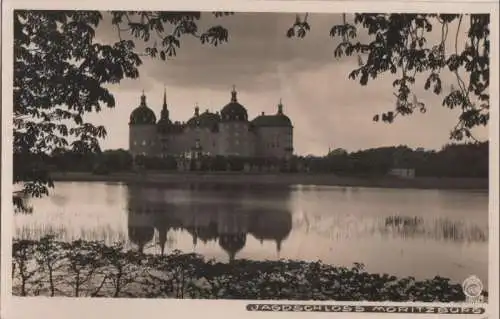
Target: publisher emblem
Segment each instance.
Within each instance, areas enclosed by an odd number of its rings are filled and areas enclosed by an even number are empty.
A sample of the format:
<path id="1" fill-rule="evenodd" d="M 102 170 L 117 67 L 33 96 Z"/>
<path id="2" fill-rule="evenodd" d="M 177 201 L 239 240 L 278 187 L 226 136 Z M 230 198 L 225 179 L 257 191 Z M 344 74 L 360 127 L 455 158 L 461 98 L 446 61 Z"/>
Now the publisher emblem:
<path id="1" fill-rule="evenodd" d="M 471 276 L 464 280 L 464 281 L 462 285 L 463 291 L 466 297 L 473 299 L 480 298 L 481 294 L 483 290 L 483 285 L 480 279 L 476 276 Z"/>

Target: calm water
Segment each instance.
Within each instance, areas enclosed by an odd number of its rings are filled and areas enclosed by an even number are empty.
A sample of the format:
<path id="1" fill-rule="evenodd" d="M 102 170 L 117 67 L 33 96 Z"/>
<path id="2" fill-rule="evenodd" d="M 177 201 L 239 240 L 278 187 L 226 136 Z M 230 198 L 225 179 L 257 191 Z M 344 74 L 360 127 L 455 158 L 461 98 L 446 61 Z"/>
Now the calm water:
<path id="1" fill-rule="evenodd" d="M 368 271 L 405 276 L 414 276 L 420 279 L 429 278 L 439 275 L 461 282 L 469 275 L 476 274 L 487 286 L 488 256 L 488 196 L 486 192 L 352 188 L 330 187 L 296 187 L 263 191 L 234 189 L 225 190 L 168 189 L 159 187 L 105 183 L 57 183 L 51 196 L 31 201 L 36 211 L 31 215 L 19 215 L 15 217 L 15 233 L 18 238 L 35 238 L 54 232 L 63 240 L 82 238 L 92 240 L 103 240 L 107 242 L 124 241 L 131 247 L 153 253 L 167 253 L 174 249 L 202 254 L 208 257 L 226 261 L 231 258 L 321 260 L 330 264 L 350 266 L 355 262 L 364 263 Z"/>

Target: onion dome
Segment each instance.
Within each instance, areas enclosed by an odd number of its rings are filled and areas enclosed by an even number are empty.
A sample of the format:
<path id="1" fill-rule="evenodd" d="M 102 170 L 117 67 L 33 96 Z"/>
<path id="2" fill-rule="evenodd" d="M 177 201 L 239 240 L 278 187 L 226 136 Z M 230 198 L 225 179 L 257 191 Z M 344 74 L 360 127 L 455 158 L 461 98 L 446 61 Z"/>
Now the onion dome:
<path id="1" fill-rule="evenodd" d="M 130 116 L 130 120 L 129 124 L 132 125 L 152 125 L 156 124 L 156 117 L 154 112 L 147 106 L 146 101 L 146 97 L 143 92 L 142 96 L 141 97 L 141 101 L 140 106 L 133 110 Z"/>
<path id="2" fill-rule="evenodd" d="M 276 241 L 278 252 L 281 248 L 281 244 L 289 235 L 292 229 L 292 216 L 290 212 L 285 210 L 278 210 L 274 211 L 271 211 L 265 214 L 257 214 L 256 218 L 252 222 L 250 232 L 256 239 L 261 241 L 268 240 L 272 240 Z"/>
<path id="3" fill-rule="evenodd" d="M 145 226 L 129 226 L 128 229 L 128 236 L 130 241 L 135 244 L 139 247 L 139 251 L 142 252 L 146 244 L 153 240 L 154 234 L 154 229 L 153 227 Z"/>
<path id="4" fill-rule="evenodd" d="M 193 117 L 187 121 L 187 125 L 191 127 L 197 127 L 208 128 L 212 130 L 213 131 L 217 131 L 218 129 L 218 123 L 219 123 L 221 119 L 219 114 L 210 112 L 208 109 L 204 112 L 200 114 L 198 105 L 195 108 L 195 112 Z"/>
<path id="5" fill-rule="evenodd" d="M 256 127 L 292 127 L 292 123 L 288 116 L 283 113 L 283 106 L 281 100 L 280 101 L 276 115 L 266 115 L 263 113 L 252 121 L 252 125 Z"/>
<path id="6" fill-rule="evenodd" d="M 237 93 L 233 85 L 233 91 L 231 92 L 232 96 L 230 103 L 223 107 L 221 111 L 221 117 L 222 121 L 248 121 L 248 116 L 247 111 L 244 106 L 238 103 L 237 98 Z"/>
<path id="7" fill-rule="evenodd" d="M 228 253 L 230 262 L 234 261 L 236 254 L 242 249 L 243 249 L 246 243 L 246 234 L 232 234 L 230 235 L 221 235 L 219 238 L 219 244 L 222 249 Z"/>
<path id="8" fill-rule="evenodd" d="M 215 113 L 212 113 L 207 110 L 203 113 L 199 117 L 200 126 L 212 129 L 217 129 L 218 127 L 218 123 L 220 122 L 220 118 L 219 114 Z"/>

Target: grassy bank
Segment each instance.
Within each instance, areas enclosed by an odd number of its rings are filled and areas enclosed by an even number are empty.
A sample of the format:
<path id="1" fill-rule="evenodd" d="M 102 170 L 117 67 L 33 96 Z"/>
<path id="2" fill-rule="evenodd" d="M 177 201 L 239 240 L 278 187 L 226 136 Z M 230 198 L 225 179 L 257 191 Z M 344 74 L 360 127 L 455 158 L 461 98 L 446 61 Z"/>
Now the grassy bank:
<path id="1" fill-rule="evenodd" d="M 420 177 L 409 179 L 385 176 L 386 177 L 344 177 L 331 174 L 317 174 L 297 173 L 293 174 L 235 173 L 228 172 L 216 173 L 198 173 L 194 172 L 186 173 L 173 172 L 169 173 L 149 171 L 144 173 L 117 173 L 105 175 L 96 175 L 89 173 L 77 173 L 73 172 L 63 173 L 58 172 L 51 175 L 55 181 L 89 181 L 122 182 L 132 183 L 136 182 L 155 183 L 169 185 L 188 185 L 193 184 L 218 185 L 225 184 L 286 186 L 293 185 L 307 185 L 355 187 L 434 189 L 488 190 L 488 178 L 446 178 Z"/>
<path id="2" fill-rule="evenodd" d="M 440 277 L 417 282 L 413 277 L 397 278 L 388 274 L 368 274 L 360 263 L 350 268 L 328 265 L 320 262 L 284 261 L 261 261 L 237 260 L 230 263 L 222 263 L 204 259 L 201 255 L 174 252 L 165 256 L 144 254 L 134 251 L 125 251 L 121 245 L 107 246 L 99 242 L 77 241 L 70 243 L 59 242 L 50 237 L 45 237 L 39 241 L 15 240 L 13 247 L 13 294 L 20 296 L 42 295 L 46 296 L 170 298 L 226 299 L 278 300 L 327 300 L 350 301 L 391 301 L 460 302 L 465 300 L 461 285 Z"/>

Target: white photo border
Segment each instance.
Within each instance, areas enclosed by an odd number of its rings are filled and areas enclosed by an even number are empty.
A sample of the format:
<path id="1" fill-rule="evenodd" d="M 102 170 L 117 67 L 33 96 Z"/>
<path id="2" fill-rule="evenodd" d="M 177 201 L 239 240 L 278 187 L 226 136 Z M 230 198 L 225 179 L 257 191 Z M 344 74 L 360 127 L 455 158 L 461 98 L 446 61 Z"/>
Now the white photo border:
<path id="1" fill-rule="evenodd" d="M 2 3 L 2 143 L 2 182 L 1 247 L 1 292 L 0 317 L 5 319 L 24 318 L 49 318 L 53 319 L 66 318 L 105 318 L 109 316 L 118 316 L 123 319 L 128 318 L 136 318 L 147 315 L 171 317 L 198 316 L 205 317 L 210 316 L 237 317 L 241 319 L 251 318 L 257 315 L 268 318 L 298 318 L 304 316 L 330 316 L 332 313 L 276 312 L 248 312 L 245 306 L 253 301 L 150 299 L 138 299 L 76 298 L 12 297 L 11 292 L 11 268 L 13 209 L 11 199 L 12 189 L 12 98 L 13 58 L 12 46 L 13 40 L 12 19 L 14 9 L 119 10 L 157 10 L 261 12 L 320 12 L 324 13 L 365 12 L 424 12 L 455 13 L 460 12 L 475 13 L 491 13 L 491 60 L 490 103 L 493 107 L 490 112 L 489 228 L 489 303 L 485 306 L 487 310 L 481 317 L 500 318 L 499 311 L 499 178 L 499 64 L 499 5 L 497 1 L 471 1 L 461 0 L 442 2 L 428 0 L 418 1 L 231 1 L 143 0 L 139 2 L 114 0 L 102 1 L 97 0 L 75 1 L 7 0 Z M 350 306 L 360 305 L 429 306 L 447 306 L 441 303 L 348 302 Z M 312 304 L 345 305 L 345 302 L 294 302 L 294 304 Z M 342 317 L 359 318 L 367 313 L 342 313 Z M 289 302 L 284 301 L 266 302 L 270 304 L 284 304 Z M 392 316 L 406 318 L 408 314 L 392 314 Z M 426 315 L 418 314 L 419 318 L 426 318 Z"/>

